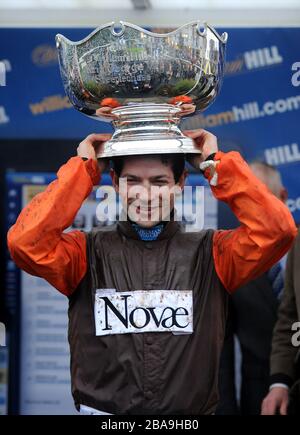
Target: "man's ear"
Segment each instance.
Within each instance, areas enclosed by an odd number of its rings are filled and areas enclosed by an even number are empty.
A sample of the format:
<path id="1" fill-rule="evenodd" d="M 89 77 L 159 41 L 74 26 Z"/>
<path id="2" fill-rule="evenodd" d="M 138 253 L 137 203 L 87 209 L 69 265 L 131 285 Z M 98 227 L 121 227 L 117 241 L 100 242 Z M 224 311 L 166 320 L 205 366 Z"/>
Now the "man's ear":
<path id="1" fill-rule="evenodd" d="M 288 198 L 288 193 L 287 188 L 286 190 L 283 186 L 280 191 L 280 198 L 283 203 L 287 203 L 286 202 Z"/>
<path id="2" fill-rule="evenodd" d="M 113 188 L 114 188 L 117 193 L 119 193 L 119 178 L 116 173 L 114 169 L 112 167 L 110 170 L 110 174 L 112 181 Z"/>
<path id="3" fill-rule="evenodd" d="M 183 189 L 185 185 L 185 181 L 188 174 L 188 173 L 187 169 L 184 169 L 184 170 L 180 177 L 179 178 L 179 179 L 177 183 L 180 187 L 183 191 Z"/>

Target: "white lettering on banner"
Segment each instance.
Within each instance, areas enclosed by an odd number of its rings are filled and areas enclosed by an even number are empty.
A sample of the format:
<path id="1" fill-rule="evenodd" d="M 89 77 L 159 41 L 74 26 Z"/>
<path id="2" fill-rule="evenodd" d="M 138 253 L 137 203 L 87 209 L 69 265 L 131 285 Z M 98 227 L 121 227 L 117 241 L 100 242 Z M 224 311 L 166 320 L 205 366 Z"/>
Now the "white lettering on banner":
<path id="1" fill-rule="evenodd" d="M 9 59 L 2 59 L 1 58 L 0 63 L 3 63 L 5 67 L 6 72 L 10 72 L 12 71 L 12 67 L 11 63 Z"/>
<path id="2" fill-rule="evenodd" d="M 4 323 L 0 322 L 0 346 L 6 346 L 6 329 Z"/>
<path id="3" fill-rule="evenodd" d="M 292 71 L 296 71 L 292 76 L 291 81 L 293 86 L 298 87 L 296 86 L 300 86 L 300 62 L 295 62 L 292 66 Z"/>
<path id="4" fill-rule="evenodd" d="M 300 197 L 298 197 L 294 199 L 290 198 L 286 201 L 286 205 L 287 205 L 291 213 L 293 213 L 299 210 L 300 210 Z"/>
<path id="5" fill-rule="evenodd" d="M 7 59 L 4 59 L 0 60 L 0 86 L 6 86 L 6 77 L 7 73 L 11 71 L 11 64 L 9 60 Z"/>
<path id="6" fill-rule="evenodd" d="M 224 125 L 237 122 L 242 122 L 250 120 L 262 118 L 266 116 L 272 116 L 300 109 L 300 95 L 295 95 L 284 98 L 281 98 L 274 101 L 265 101 L 262 105 L 255 101 L 245 103 L 241 106 L 234 106 L 229 110 L 205 116 L 203 115 L 196 115 L 189 120 L 184 120 L 184 129 L 195 129 L 201 127 L 214 127 L 220 125 Z"/>
<path id="7" fill-rule="evenodd" d="M 98 336 L 132 333 L 153 332 L 172 332 L 175 334 L 189 334 L 193 332 L 193 294 L 192 290 L 151 290 L 147 291 L 143 290 L 123 292 L 118 292 L 114 289 L 96 289 L 94 311 L 95 318 L 96 334 Z"/>
<path id="8" fill-rule="evenodd" d="M 244 58 L 246 67 L 250 70 L 256 68 L 273 65 L 275 64 L 282 63 L 283 59 L 278 50 L 278 46 L 270 46 L 272 47 L 267 47 L 256 50 L 249 51 L 244 53 Z"/>
<path id="9" fill-rule="evenodd" d="M 4 106 L 0 106 L 0 124 L 4 124 L 9 122 L 10 120 L 5 111 L 5 110 Z"/>
<path id="10" fill-rule="evenodd" d="M 4 62 L 0 61 L 0 86 L 6 86 L 6 70 Z"/>
<path id="11" fill-rule="evenodd" d="M 290 163 L 300 161 L 300 151 L 297 143 L 293 143 L 293 144 L 270 148 L 264 151 L 265 155 L 266 162 L 271 165 L 276 166 L 280 164 Z"/>

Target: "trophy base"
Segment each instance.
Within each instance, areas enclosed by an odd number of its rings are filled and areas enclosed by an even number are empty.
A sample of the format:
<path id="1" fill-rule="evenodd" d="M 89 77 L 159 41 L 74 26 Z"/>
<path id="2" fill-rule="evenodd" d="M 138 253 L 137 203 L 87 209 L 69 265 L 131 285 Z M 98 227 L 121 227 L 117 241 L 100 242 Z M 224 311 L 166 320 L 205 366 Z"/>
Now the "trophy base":
<path id="1" fill-rule="evenodd" d="M 192 153 L 197 154 L 201 154 L 201 152 L 195 148 L 193 139 L 185 136 L 174 138 L 167 138 L 163 136 L 160 138 L 147 138 L 143 139 L 141 138 L 123 141 L 122 142 L 118 141 L 110 140 L 105 143 L 103 152 L 98 154 L 96 158 L 111 158 L 121 156 L 159 154 L 187 154 Z"/>
<path id="2" fill-rule="evenodd" d="M 103 151 L 97 155 L 97 158 L 110 158 L 120 156 L 158 154 L 201 154 L 201 152 L 195 145 L 193 139 L 183 135 L 178 126 L 180 119 L 180 115 L 181 111 L 180 107 L 168 104 L 145 104 L 141 103 L 125 107 L 121 107 L 113 110 L 112 113 L 115 118 L 114 125 L 116 129 L 112 137 L 109 141 L 105 142 Z"/>

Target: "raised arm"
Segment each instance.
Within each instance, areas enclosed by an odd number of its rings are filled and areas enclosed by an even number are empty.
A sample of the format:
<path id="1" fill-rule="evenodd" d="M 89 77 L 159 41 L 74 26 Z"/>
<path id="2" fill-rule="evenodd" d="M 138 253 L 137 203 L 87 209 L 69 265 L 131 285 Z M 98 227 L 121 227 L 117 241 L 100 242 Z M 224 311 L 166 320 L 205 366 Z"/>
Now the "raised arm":
<path id="1" fill-rule="evenodd" d="M 45 191 L 35 196 L 32 200 L 21 212 L 16 222 L 9 230 L 7 236 L 8 247 L 13 259 L 20 268 L 33 275 L 43 278 L 65 295 L 69 295 L 74 291 L 86 272 L 86 244 L 84 232 L 77 230 L 66 233 L 62 232 L 70 226 L 83 202 L 90 193 L 94 185 L 99 184 L 102 166 L 97 165 L 95 149 L 108 138 L 103 135 L 90 135 L 79 146 L 77 150 L 78 156 L 70 158 L 58 171 L 56 180 L 49 184 Z"/>
<path id="2" fill-rule="evenodd" d="M 216 269 L 219 276 L 227 290 L 231 292 L 267 271 L 274 264 L 289 250 L 296 235 L 297 231 L 294 221 L 287 207 L 277 198 L 273 195 L 261 181 L 256 178 L 246 163 L 238 153 L 232 152 L 225 154 L 220 152 L 216 154 L 215 159 L 220 161 L 216 168 L 218 176 L 218 184 L 211 188 L 216 198 L 226 202 L 239 220 L 241 224 L 236 230 L 217 231 L 214 236 L 214 246 L 213 250 Z"/>
<path id="3" fill-rule="evenodd" d="M 262 274 L 274 264 L 289 250 L 296 235 L 297 231 L 294 221 L 287 207 L 269 191 L 267 187 L 256 177 L 238 152 L 223 153 L 217 150 L 217 142 L 215 137 L 210 133 L 203 130 L 199 130 L 188 134 L 195 138 L 198 145 L 203 150 L 202 161 L 212 153 L 212 161 L 204 162 L 204 166 L 208 167 L 205 172 L 205 176 L 210 180 L 212 192 L 217 199 L 227 203 L 241 224 L 236 230 L 216 231 L 214 235 L 213 253 L 216 270 L 220 279 L 227 290 L 232 292 L 239 287 Z M 194 165 L 200 165 L 199 156 Z"/>

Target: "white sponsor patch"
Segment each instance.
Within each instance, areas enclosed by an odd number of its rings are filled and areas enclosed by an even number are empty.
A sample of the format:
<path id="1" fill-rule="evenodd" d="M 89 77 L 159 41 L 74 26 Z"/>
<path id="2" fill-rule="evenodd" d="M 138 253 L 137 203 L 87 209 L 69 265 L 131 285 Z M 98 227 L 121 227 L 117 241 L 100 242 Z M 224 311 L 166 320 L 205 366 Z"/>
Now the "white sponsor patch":
<path id="1" fill-rule="evenodd" d="M 192 290 L 159 290 L 122 292 L 118 292 L 114 289 L 96 289 L 94 310 L 96 331 L 97 336 L 116 334 L 152 332 L 172 332 L 175 334 L 189 334 L 193 332 L 193 297 Z"/>

